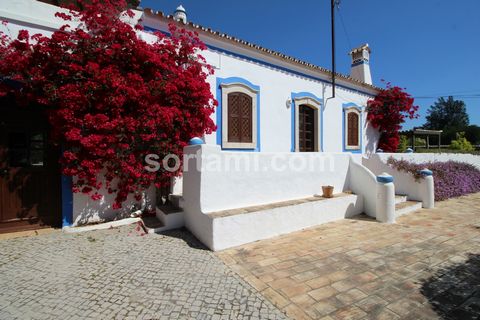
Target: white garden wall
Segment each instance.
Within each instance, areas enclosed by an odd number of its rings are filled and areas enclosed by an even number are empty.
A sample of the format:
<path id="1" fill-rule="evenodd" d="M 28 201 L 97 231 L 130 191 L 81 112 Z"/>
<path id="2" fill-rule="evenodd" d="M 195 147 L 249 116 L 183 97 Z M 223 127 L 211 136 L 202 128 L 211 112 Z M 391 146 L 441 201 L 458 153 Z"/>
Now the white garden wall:
<path id="1" fill-rule="evenodd" d="M 467 154 L 451 153 L 379 153 L 375 155 L 383 162 L 386 163 L 389 158 L 392 157 L 398 160 L 403 159 L 413 163 L 438 162 L 455 161 L 467 163 L 471 164 L 475 166 L 480 170 L 480 156 L 478 155 Z"/>
<path id="2" fill-rule="evenodd" d="M 213 251 L 297 230 L 330 221 L 341 219 L 367 211 L 375 218 L 377 185 L 374 175 L 361 165 L 361 155 L 356 156 L 346 153 L 274 153 L 230 152 L 222 151 L 219 146 L 206 144 L 185 147 L 183 192 L 186 227 Z M 333 185 L 337 194 L 354 188 L 354 194 L 340 196 L 330 199 L 301 201 L 297 204 L 271 205 L 281 202 L 297 199 L 305 199 L 322 193 L 322 185 Z M 241 208 L 238 214 L 218 216 L 218 212 L 225 212 Z M 245 210 L 249 207 L 254 209 Z"/>
<path id="3" fill-rule="evenodd" d="M 220 147 L 215 145 L 190 146 L 188 149 L 202 150 L 201 172 L 196 173 L 192 171 L 189 164 L 184 169 L 184 198 L 187 199 L 188 189 L 197 187 L 190 184 L 191 175 L 201 174 L 200 191 L 200 208 L 202 212 L 209 212 L 258 205 L 307 197 L 317 194 L 322 194 L 322 185 L 333 185 L 337 194 L 348 189 L 349 181 L 348 171 L 350 160 L 350 153 L 267 153 L 231 152 L 221 151 Z"/>
<path id="4" fill-rule="evenodd" d="M 433 185 L 429 179 L 420 179 L 416 180 L 412 175 L 406 172 L 400 171 L 393 168 L 387 164 L 387 160 L 392 156 L 398 159 L 405 159 L 412 162 L 421 163 L 426 162 L 424 159 L 431 157 L 416 157 L 424 154 L 389 154 L 378 153 L 370 155 L 368 158 L 363 158 L 362 161 L 363 165 L 372 171 L 375 175 L 379 175 L 385 172 L 394 177 L 395 193 L 401 195 L 407 195 L 408 200 L 421 201 L 424 207 L 433 207 Z M 402 157 L 405 155 L 408 157 Z"/>

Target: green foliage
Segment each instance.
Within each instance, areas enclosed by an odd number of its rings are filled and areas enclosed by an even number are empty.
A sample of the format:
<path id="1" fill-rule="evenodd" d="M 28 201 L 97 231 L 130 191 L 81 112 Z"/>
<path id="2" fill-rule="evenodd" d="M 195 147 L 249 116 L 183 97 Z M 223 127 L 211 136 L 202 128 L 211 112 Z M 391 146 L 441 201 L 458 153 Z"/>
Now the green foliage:
<path id="1" fill-rule="evenodd" d="M 426 145 L 426 138 L 419 137 L 417 136 L 414 141 L 415 147 L 425 147 Z"/>
<path id="2" fill-rule="evenodd" d="M 398 152 L 404 153 L 406 150 L 409 146 L 409 138 L 405 135 L 400 135 L 400 140 L 398 148 Z"/>
<path id="3" fill-rule="evenodd" d="M 479 145 L 480 143 L 480 126 L 474 125 L 469 125 L 465 130 L 465 136 L 469 142 L 470 141 L 472 144 Z"/>
<path id="4" fill-rule="evenodd" d="M 451 96 L 446 99 L 442 97 L 430 107 L 428 111 L 427 110 L 426 123 L 422 126 L 426 129 L 439 130 L 443 130 L 442 139 L 443 143 L 450 143 L 455 137 L 457 132 L 465 131 L 469 124 L 469 117 L 466 108 L 465 102 L 461 100 L 456 100 Z"/>
<path id="5" fill-rule="evenodd" d="M 450 147 L 451 149 L 463 151 L 468 152 L 474 151 L 475 150 L 471 143 L 465 138 L 465 136 L 464 132 L 457 134 L 457 139 L 452 141 Z"/>

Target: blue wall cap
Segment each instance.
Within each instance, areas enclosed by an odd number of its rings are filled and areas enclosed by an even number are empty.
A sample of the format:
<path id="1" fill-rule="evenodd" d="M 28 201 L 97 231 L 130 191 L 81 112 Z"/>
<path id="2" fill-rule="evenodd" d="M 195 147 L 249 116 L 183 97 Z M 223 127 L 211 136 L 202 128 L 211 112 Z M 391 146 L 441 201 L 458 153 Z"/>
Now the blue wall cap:
<path id="1" fill-rule="evenodd" d="M 419 173 L 424 176 L 432 176 L 433 174 L 433 172 L 431 170 L 427 169 L 421 169 L 423 170 L 419 170 Z"/>
<path id="2" fill-rule="evenodd" d="M 376 177 L 377 181 L 377 182 L 384 183 L 390 183 L 394 181 L 394 178 L 392 176 L 384 174 L 383 174 L 381 175 L 380 175 Z"/>
<path id="3" fill-rule="evenodd" d="M 191 139 L 190 138 L 189 145 L 198 145 L 205 144 L 205 143 L 201 138 L 195 137 Z"/>
<path id="4" fill-rule="evenodd" d="M 412 148 L 407 148 L 405 151 L 405 153 L 413 153 L 414 152 Z"/>

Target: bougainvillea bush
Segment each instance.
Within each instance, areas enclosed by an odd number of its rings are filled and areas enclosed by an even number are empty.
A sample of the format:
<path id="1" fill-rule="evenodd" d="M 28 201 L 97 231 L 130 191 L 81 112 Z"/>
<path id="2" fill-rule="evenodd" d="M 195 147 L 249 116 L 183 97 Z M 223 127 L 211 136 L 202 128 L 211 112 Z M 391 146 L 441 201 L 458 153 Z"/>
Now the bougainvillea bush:
<path id="1" fill-rule="evenodd" d="M 414 99 L 401 88 L 397 86 L 393 86 L 387 82 L 386 88 L 379 93 L 375 98 L 367 102 L 367 118 L 373 127 L 379 130 L 380 136 L 378 147 L 386 152 L 396 152 L 398 146 L 400 142 L 400 137 L 399 132 L 406 118 L 411 119 L 418 118 L 418 106 L 414 106 Z"/>
<path id="2" fill-rule="evenodd" d="M 161 159 L 169 153 L 181 156 L 183 148 L 192 137 L 210 133 L 216 128 L 210 117 L 216 104 L 205 78 L 214 71 L 198 53 L 206 47 L 195 34 L 170 25 L 170 37 L 157 32 L 158 41 L 149 44 L 138 36 L 142 27 L 123 22 L 133 18 L 133 11 L 125 10 L 127 6 L 124 0 L 91 0 L 83 3 L 83 11 L 68 10 L 55 14 L 66 21 L 65 25 L 48 37 L 22 30 L 14 40 L 2 33 L 0 40 L 0 75 L 19 82 L 23 85 L 20 91 L 4 84 L 0 85 L 0 95 L 14 95 L 19 103 L 45 106 L 53 129 L 52 138 L 64 149 L 61 161 L 63 175 L 79 177 L 74 180 L 73 191 L 88 194 L 94 199 L 100 199 L 99 189 L 103 187 L 116 195 L 115 208 L 119 208 L 129 194 L 134 194 L 138 201 L 145 189 L 154 184 L 158 187 L 180 172 L 163 171 L 151 172 L 144 169 L 144 159 L 146 154 L 157 154 Z M 99 172 L 105 172 L 104 179 L 100 177 Z"/>
<path id="3" fill-rule="evenodd" d="M 433 172 L 435 193 L 435 200 L 441 201 L 446 199 L 460 196 L 471 193 L 480 192 L 480 170 L 471 164 L 453 161 L 443 162 L 430 162 L 417 164 L 409 162 L 405 160 L 397 160 L 392 157 L 390 157 L 386 163 L 397 170 L 411 173 L 417 180 L 423 178 L 419 171 L 420 170 L 427 168 Z"/>

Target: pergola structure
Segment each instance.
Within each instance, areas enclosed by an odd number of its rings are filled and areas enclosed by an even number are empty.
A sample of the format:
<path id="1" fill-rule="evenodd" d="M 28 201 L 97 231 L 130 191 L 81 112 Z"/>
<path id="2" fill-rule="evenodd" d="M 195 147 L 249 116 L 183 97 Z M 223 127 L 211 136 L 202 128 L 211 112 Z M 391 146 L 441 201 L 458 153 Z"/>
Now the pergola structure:
<path id="1" fill-rule="evenodd" d="M 444 130 L 430 130 L 419 128 L 413 128 L 411 137 L 412 149 L 415 150 L 415 137 L 418 136 L 426 136 L 426 146 L 429 150 L 430 146 L 429 140 L 430 136 L 437 136 L 438 138 L 438 144 L 437 146 L 439 150 L 441 147 L 441 135 L 443 131 Z"/>

